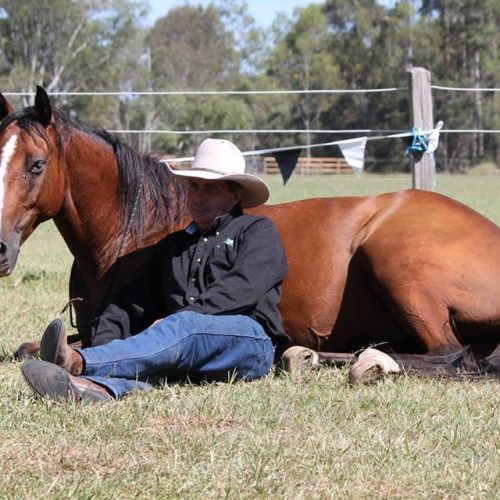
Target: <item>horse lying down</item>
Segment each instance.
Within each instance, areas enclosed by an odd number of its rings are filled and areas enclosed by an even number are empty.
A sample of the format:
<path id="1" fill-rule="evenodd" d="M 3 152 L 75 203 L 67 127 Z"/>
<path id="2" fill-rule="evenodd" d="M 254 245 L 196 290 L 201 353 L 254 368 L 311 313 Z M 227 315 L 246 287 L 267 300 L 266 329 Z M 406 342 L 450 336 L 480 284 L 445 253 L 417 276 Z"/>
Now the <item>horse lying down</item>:
<path id="1" fill-rule="evenodd" d="M 293 345 L 308 348 L 320 353 L 349 353 L 377 343 L 389 352 L 430 357 L 453 355 L 469 345 L 480 373 L 500 372 L 500 227 L 456 200 L 431 192 L 408 190 L 375 196 L 319 198 L 266 206 L 251 210 L 271 218 L 279 230 L 289 261 L 289 273 L 284 282 L 280 309 Z M 144 157 L 105 132 L 89 131 L 69 120 L 63 113 L 53 108 L 47 93 L 38 86 L 34 104 L 17 112 L 0 93 L 0 277 L 13 272 L 20 247 L 40 222 L 52 218 L 75 259 L 70 280 L 70 297 L 82 299 L 75 303 L 79 338 L 84 345 L 91 345 L 90 322 L 108 302 L 114 289 L 126 282 L 134 271 L 149 258 L 151 245 L 188 223 L 184 190 L 163 165 L 152 156 Z M 21 357 L 35 353 L 38 343 L 26 342 L 16 352 Z"/>

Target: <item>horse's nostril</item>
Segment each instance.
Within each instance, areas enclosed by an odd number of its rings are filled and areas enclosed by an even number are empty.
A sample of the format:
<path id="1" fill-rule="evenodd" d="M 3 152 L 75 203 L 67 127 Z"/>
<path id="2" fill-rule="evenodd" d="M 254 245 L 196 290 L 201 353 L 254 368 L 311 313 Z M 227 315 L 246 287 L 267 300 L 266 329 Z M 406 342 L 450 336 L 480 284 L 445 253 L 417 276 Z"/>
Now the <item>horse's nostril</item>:
<path id="1" fill-rule="evenodd" d="M 7 251 L 7 247 L 5 243 L 1 241 L 0 242 L 0 255 L 5 255 Z"/>

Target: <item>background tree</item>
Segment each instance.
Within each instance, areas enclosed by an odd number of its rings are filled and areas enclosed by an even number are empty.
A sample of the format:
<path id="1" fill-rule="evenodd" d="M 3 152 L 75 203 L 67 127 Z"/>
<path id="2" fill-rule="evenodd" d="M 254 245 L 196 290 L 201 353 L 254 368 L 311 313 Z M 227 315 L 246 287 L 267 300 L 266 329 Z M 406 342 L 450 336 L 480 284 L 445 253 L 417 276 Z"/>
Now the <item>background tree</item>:
<path id="1" fill-rule="evenodd" d="M 441 57 L 431 67 L 434 78 L 444 85 L 474 88 L 498 87 L 497 77 L 499 42 L 497 27 L 500 20 L 500 4 L 494 1 L 482 2 L 475 0 L 423 0 L 421 10 L 422 18 L 430 19 L 434 29 L 441 35 L 438 41 Z M 456 94 L 436 93 L 436 107 L 442 110 L 445 122 L 452 128 L 479 129 L 490 128 L 498 128 L 498 100 L 493 93 L 485 93 L 478 91 Z M 481 133 L 446 137 L 440 152 L 444 167 L 449 170 L 459 169 L 477 162 L 488 153 L 499 158 L 499 142 L 496 136 L 485 136 Z M 462 160 L 468 158 L 467 163 Z"/>
<path id="2" fill-rule="evenodd" d="M 329 49 L 340 68 L 341 84 L 339 88 L 350 89 L 407 88 L 406 68 L 409 63 L 408 58 L 411 53 L 411 44 L 408 7 L 405 2 L 398 3 L 391 9 L 387 9 L 373 0 L 331 0 L 324 3 L 324 11 L 329 21 L 330 42 Z M 408 128 L 409 120 L 407 91 L 398 92 L 342 94 L 336 106 L 331 108 L 325 118 L 332 128 L 349 129 L 399 130 Z M 397 141 L 375 141 L 367 143 L 366 156 L 366 168 L 370 170 L 383 171 L 394 167 L 393 159 L 409 168 L 409 163 L 402 158 L 402 145 Z"/>
<path id="3" fill-rule="evenodd" d="M 25 0 L 21 2 L 14 0 L 1 0 L 0 5 L 0 38 L 2 42 L 0 49 L 0 82 L 3 90 L 10 89 L 22 92 L 33 92 L 36 85 L 43 85 L 49 92 L 54 91 L 116 90 L 121 85 L 126 86 L 130 78 L 129 70 L 134 51 L 129 52 L 129 42 L 134 39 L 139 28 L 138 23 L 145 10 L 138 3 L 128 0 L 82 0 L 77 2 L 70 0 Z M 59 99 L 59 104 L 68 108 L 74 118 L 105 127 L 121 127 L 118 101 L 96 97 Z M 27 104 L 29 98 L 22 104 Z"/>
<path id="4" fill-rule="evenodd" d="M 253 71 L 258 61 L 250 47 L 260 47 L 262 38 L 242 4 L 235 2 L 222 2 L 220 10 L 213 4 L 205 8 L 186 6 L 173 9 L 165 17 L 158 19 L 150 32 L 147 40 L 152 56 L 152 85 L 157 90 L 210 90 L 238 90 L 246 85 L 248 73 Z M 170 96 L 156 101 L 157 112 L 162 115 L 161 121 L 167 128 L 184 130 L 188 129 L 239 129 L 252 127 L 252 112 L 245 100 L 226 96 Z M 181 140 L 173 136 L 161 136 L 153 138 L 153 148 L 157 150 L 183 152 L 191 152 L 201 137 L 184 135 Z M 244 33 L 251 35 L 249 45 L 244 44 Z M 248 138 L 238 139 L 239 144 L 243 146 Z"/>
<path id="5" fill-rule="evenodd" d="M 339 67 L 333 55 L 329 50 L 330 35 L 328 29 L 328 20 L 319 7 L 314 4 L 304 9 L 297 9 L 294 20 L 279 20 L 274 27 L 276 38 L 268 60 L 267 67 L 268 75 L 281 87 L 288 90 L 316 90 L 338 88 L 341 81 Z M 320 128 L 320 116 L 330 107 L 335 99 L 331 94 L 301 94 L 288 96 L 291 120 L 288 126 L 294 128 L 303 128 L 307 130 L 314 128 Z M 311 134 L 307 133 L 305 138 L 307 147 L 312 141 Z"/>

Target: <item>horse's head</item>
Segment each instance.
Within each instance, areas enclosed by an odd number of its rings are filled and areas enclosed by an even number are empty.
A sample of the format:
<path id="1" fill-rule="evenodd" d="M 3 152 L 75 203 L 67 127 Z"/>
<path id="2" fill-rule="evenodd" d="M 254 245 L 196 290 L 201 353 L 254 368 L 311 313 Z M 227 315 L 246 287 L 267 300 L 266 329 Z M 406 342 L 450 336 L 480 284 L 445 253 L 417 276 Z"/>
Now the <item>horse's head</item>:
<path id="1" fill-rule="evenodd" d="M 56 129 L 49 97 L 43 88 L 37 87 L 34 105 L 16 112 L 1 93 L 0 96 L 0 192 L 0 276 L 10 275 L 15 266 L 20 246 L 33 231 L 39 223 L 54 216 L 61 207 L 64 197 L 64 175 L 60 166 L 60 141 Z"/>

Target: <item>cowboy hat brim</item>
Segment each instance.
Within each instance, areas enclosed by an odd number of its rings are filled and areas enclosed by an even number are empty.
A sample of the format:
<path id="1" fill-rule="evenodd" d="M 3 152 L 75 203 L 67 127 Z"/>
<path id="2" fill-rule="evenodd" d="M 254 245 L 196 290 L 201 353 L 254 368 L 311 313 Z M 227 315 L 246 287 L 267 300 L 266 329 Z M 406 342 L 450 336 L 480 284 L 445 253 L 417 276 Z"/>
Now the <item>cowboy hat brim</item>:
<path id="1" fill-rule="evenodd" d="M 269 198 L 270 194 L 268 186 L 262 179 L 254 175 L 245 173 L 239 174 L 231 174 L 225 175 L 209 170 L 192 169 L 180 170 L 174 169 L 167 163 L 170 172 L 176 176 L 181 183 L 187 186 L 190 178 L 195 178 L 207 180 L 218 180 L 233 181 L 237 183 L 242 187 L 243 191 L 241 202 L 242 208 L 252 208 L 264 204 Z"/>

